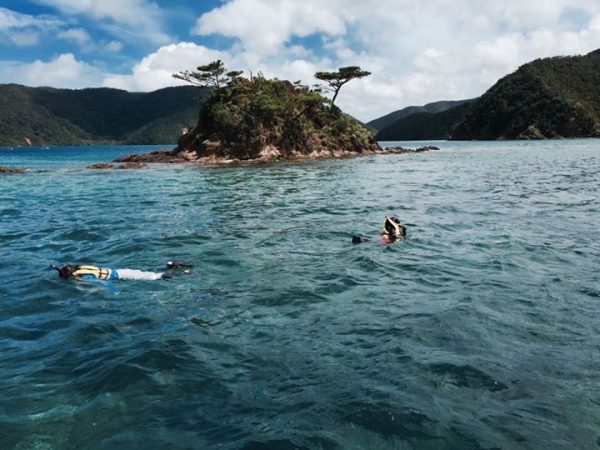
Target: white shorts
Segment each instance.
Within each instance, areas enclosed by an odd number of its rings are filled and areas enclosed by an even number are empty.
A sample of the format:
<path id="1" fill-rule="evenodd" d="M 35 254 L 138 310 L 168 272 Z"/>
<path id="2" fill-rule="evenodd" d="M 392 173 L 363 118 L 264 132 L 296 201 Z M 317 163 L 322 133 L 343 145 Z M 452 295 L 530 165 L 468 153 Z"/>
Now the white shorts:
<path id="1" fill-rule="evenodd" d="M 118 269 L 116 270 L 119 279 L 130 280 L 157 280 L 162 279 L 164 273 L 150 272 L 133 269 Z"/>

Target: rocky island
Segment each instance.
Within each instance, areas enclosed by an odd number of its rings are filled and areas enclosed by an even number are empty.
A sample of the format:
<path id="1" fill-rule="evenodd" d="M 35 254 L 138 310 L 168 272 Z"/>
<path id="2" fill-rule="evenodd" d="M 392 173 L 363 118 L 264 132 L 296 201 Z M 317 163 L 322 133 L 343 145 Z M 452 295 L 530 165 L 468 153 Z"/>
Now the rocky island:
<path id="1" fill-rule="evenodd" d="M 22 173 L 27 172 L 28 169 L 24 168 L 7 167 L 5 166 L 0 165 L 0 172 L 1 174 L 18 173 Z"/>
<path id="2" fill-rule="evenodd" d="M 219 60 L 208 65 L 199 67 L 199 72 L 175 74 L 176 78 L 184 79 L 204 87 L 211 86 L 212 93 L 201 105 L 198 123 L 178 140 L 178 146 L 171 150 L 163 150 L 141 155 L 129 155 L 115 161 L 130 163 L 173 163 L 194 162 L 200 164 L 252 163 L 351 157 L 365 155 L 392 153 L 404 153 L 412 151 L 398 147 L 382 148 L 363 124 L 343 112 L 317 89 L 312 89 L 297 82 L 266 78 L 260 73 L 248 79 L 241 77 L 241 72 L 227 72 Z M 341 86 L 352 79 L 369 75 L 357 67 L 348 67 L 332 73 L 316 73 L 318 78 L 328 81 L 335 91 L 334 100 Z M 421 151 L 438 149 L 432 146 L 417 150 Z"/>

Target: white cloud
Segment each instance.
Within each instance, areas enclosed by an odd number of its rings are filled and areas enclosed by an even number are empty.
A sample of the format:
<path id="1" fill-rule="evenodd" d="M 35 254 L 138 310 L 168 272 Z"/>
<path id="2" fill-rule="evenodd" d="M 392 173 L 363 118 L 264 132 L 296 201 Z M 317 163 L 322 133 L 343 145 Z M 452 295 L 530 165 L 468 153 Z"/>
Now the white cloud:
<path id="1" fill-rule="evenodd" d="M 123 45 L 121 42 L 113 40 L 105 45 L 105 49 L 110 52 L 118 52 L 122 50 L 123 49 Z"/>
<path id="2" fill-rule="evenodd" d="M 173 79 L 172 74 L 188 70 L 194 70 L 200 65 L 219 59 L 223 60 L 226 64 L 232 58 L 226 53 L 213 50 L 191 43 L 182 43 L 164 46 L 154 53 L 143 58 L 139 63 L 135 65 L 130 75 L 111 75 L 104 78 L 103 86 L 112 87 L 132 91 L 151 91 L 165 87 L 186 83 Z"/>
<path id="3" fill-rule="evenodd" d="M 485 7 L 490 17 L 500 17 L 512 31 L 533 30 L 537 29 L 540 25 L 553 27 L 558 24 L 566 11 L 571 10 L 579 10 L 583 12 L 591 13 L 599 8 L 597 0 L 505 0 L 498 2 L 488 2 Z"/>
<path id="4" fill-rule="evenodd" d="M 34 0 L 35 2 L 56 8 L 66 15 L 85 15 L 99 21 L 106 20 L 119 26 L 110 26 L 106 28 L 117 35 L 123 34 L 128 35 L 134 30 L 137 37 L 149 40 L 155 43 L 163 43 L 168 42 L 168 38 L 162 31 L 161 21 L 162 11 L 156 3 L 148 0 Z"/>
<path id="5" fill-rule="evenodd" d="M 0 31 L 5 31 L 13 29 L 35 28 L 44 29 L 52 29 L 60 25 L 62 22 L 49 16 L 40 16 L 36 17 L 29 15 L 20 13 L 4 8 L 0 7 Z"/>
<path id="6" fill-rule="evenodd" d="M 258 53 L 263 56 L 272 55 L 282 50 L 283 46 L 294 36 L 301 37 L 306 37 L 316 33 L 324 33 L 330 35 L 342 35 L 346 33 L 346 24 L 341 13 L 342 9 L 321 8 L 313 1 L 307 1 L 281 0 L 277 2 L 266 0 L 234 0 L 217 9 L 203 15 L 197 20 L 193 33 L 200 35 L 218 34 L 241 39 L 245 51 Z"/>
<path id="7" fill-rule="evenodd" d="M 28 32 L 16 32 L 10 33 L 9 38 L 16 46 L 21 47 L 29 47 L 37 45 L 40 41 L 40 37 L 39 33 L 34 31 Z"/>
<path id="8" fill-rule="evenodd" d="M 91 39 L 89 33 L 85 30 L 81 28 L 73 28 L 68 30 L 62 31 L 57 34 L 57 37 L 61 39 L 76 43 L 79 47 L 84 48 L 90 45 Z"/>
<path id="9" fill-rule="evenodd" d="M 84 14 L 88 15 L 96 19 L 104 19 L 108 18 L 120 23 L 134 23 L 138 21 L 144 22 L 154 20 L 154 17 L 158 15 L 159 9 L 155 3 L 144 0 L 104 0 L 100 1 L 86 0 L 36 0 L 37 3 L 44 4 L 55 8 L 67 15 Z"/>
<path id="10" fill-rule="evenodd" d="M 40 39 L 40 35 L 46 33 L 52 33 L 63 25 L 61 21 L 49 16 L 33 16 L 16 12 L 5 8 L 0 7 L 0 43 L 2 43 L 3 38 L 20 47 L 31 46 L 37 45 Z"/>
<path id="11" fill-rule="evenodd" d="M 59 56 L 53 60 L 46 62 L 39 60 L 32 63 L 25 64 L 12 62 L 13 63 L 3 63 L 0 73 L 0 82 L 5 83 L 15 82 L 16 79 L 21 84 L 32 86 L 48 86 L 60 88 L 81 88 L 93 86 L 98 86 L 101 79 L 101 71 L 97 68 L 86 63 L 77 60 L 73 54 L 67 53 Z"/>
<path id="12" fill-rule="evenodd" d="M 119 52 L 123 49 L 123 43 L 114 40 L 109 42 L 103 41 L 95 41 L 85 29 L 81 28 L 72 28 L 60 32 L 56 34 L 57 38 L 76 44 L 80 50 L 87 53 L 96 52 L 103 52 L 107 51 L 112 53 Z"/>

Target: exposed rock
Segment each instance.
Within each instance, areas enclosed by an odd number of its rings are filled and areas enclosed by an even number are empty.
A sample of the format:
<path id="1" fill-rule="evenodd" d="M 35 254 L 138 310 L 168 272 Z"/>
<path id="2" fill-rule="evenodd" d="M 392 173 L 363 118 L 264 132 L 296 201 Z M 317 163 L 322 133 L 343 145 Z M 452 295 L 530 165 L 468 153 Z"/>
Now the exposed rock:
<path id="1" fill-rule="evenodd" d="M 177 162 L 179 163 L 188 161 L 183 155 L 175 154 L 173 150 L 166 149 L 162 149 L 146 154 L 130 154 L 120 158 L 115 159 L 114 162 L 127 163 L 173 163 Z"/>
<path id="2" fill-rule="evenodd" d="M 85 168 L 92 169 L 137 169 L 146 168 L 149 166 L 145 163 L 133 162 L 124 162 L 116 166 L 110 163 L 96 163 L 88 166 Z M 127 156 L 132 156 L 131 154 Z"/>
<path id="3" fill-rule="evenodd" d="M 142 155 L 132 154 L 115 160 L 115 162 L 124 161 L 118 168 L 140 168 L 147 167 L 147 163 L 194 163 L 198 165 L 228 165 L 272 163 L 282 161 L 306 161 L 310 160 L 352 158 L 356 157 L 382 154 L 412 154 L 440 150 L 434 146 L 427 146 L 414 149 L 399 147 L 398 146 L 364 150 L 360 152 L 338 148 L 332 149 L 317 145 L 312 151 L 306 153 L 300 152 L 293 152 L 283 156 L 278 148 L 272 145 L 265 146 L 256 158 L 236 158 L 221 156 L 214 149 L 219 147 L 219 143 L 206 140 L 207 145 L 213 147 L 212 151 L 207 151 L 207 156 L 200 156 L 196 153 L 190 151 L 178 153 L 163 150 Z M 123 167 L 125 163 L 132 166 Z M 133 164 L 140 164 L 134 167 Z"/>
<path id="4" fill-rule="evenodd" d="M 95 163 L 85 167 L 88 169 L 113 169 L 116 167 L 112 164 L 108 163 Z"/>
<path id="5" fill-rule="evenodd" d="M 14 168 L 10 167 L 0 166 L 0 173 L 23 173 L 28 171 L 28 169 L 24 168 Z"/>
<path id="6" fill-rule="evenodd" d="M 431 151 L 435 151 L 439 150 L 439 148 L 434 146 L 428 146 L 422 147 L 415 149 L 409 149 L 397 146 L 392 146 L 394 147 L 388 147 L 383 150 L 387 153 L 397 154 L 410 153 L 418 153 Z"/>
<path id="7" fill-rule="evenodd" d="M 139 169 L 146 168 L 149 166 L 145 163 L 133 162 L 124 162 L 120 164 L 119 163 L 118 169 Z"/>
<path id="8" fill-rule="evenodd" d="M 524 131 L 518 136 L 517 135 L 517 139 L 522 140 L 538 140 L 545 139 L 545 137 L 541 131 L 540 131 L 539 127 L 533 124 L 532 124 Z"/>

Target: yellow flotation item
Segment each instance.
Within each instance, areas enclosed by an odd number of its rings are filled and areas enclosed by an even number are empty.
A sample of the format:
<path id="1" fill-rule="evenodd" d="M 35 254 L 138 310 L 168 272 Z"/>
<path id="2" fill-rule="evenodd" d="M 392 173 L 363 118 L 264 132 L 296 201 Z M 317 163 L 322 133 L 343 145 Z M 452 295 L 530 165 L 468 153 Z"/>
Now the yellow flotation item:
<path id="1" fill-rule="evenodd" d="M 111 269 L 105 269 L 93 266 L 83 265 L 81 266 L 76 266 L 75 270 L 72 272 L 72 276 L 81 277 L 84 275 L 91 275 L 100 280 L 106 280 L 110 279 L 111 273 Z"/>

